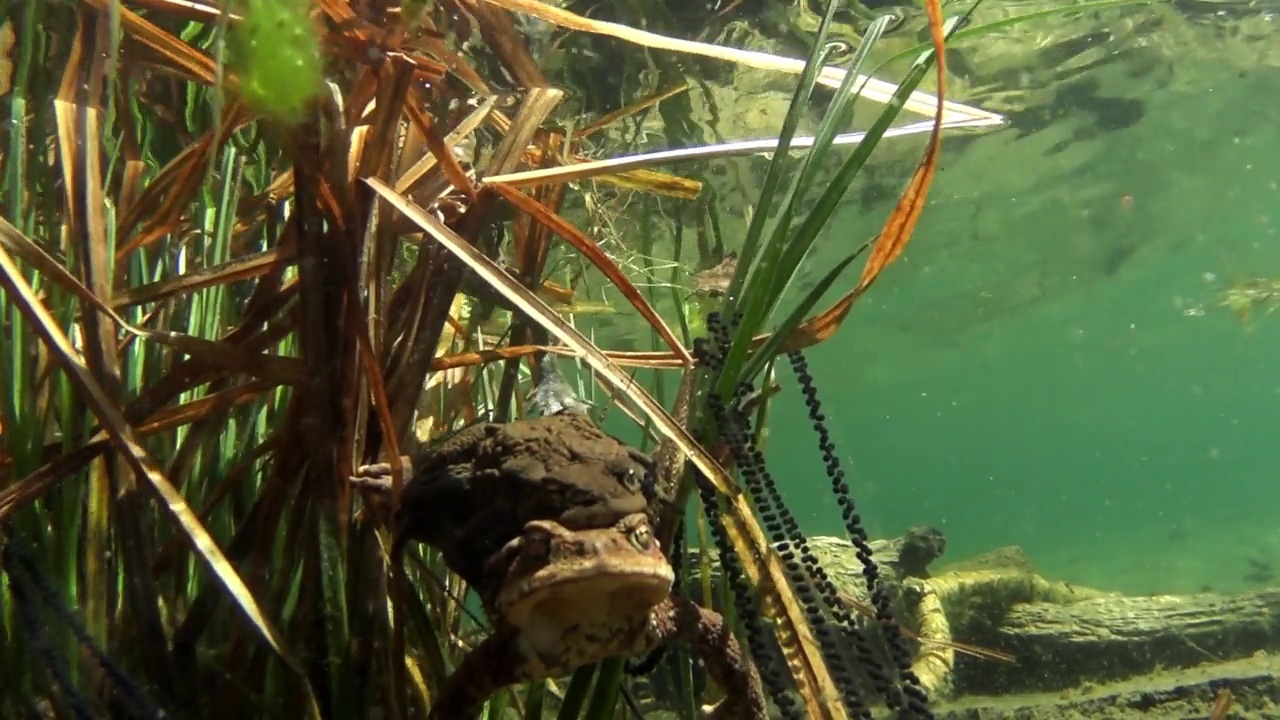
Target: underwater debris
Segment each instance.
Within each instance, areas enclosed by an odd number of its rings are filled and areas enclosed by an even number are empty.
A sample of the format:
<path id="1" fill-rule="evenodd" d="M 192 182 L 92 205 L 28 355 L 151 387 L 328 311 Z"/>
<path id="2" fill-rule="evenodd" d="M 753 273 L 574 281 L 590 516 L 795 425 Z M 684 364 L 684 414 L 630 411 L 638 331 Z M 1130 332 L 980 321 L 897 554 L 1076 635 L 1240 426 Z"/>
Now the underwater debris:
<path id="1" fill-rule="evenodd" d="M 540 378 L 528 395 L 527 399 L 531 410 L 545 416 L 555 415 L 563 413 L 587 414 L 590 406 L 578 397 L 560 371 L 556 357 L 544 351 L 538 354 L 536 362 Z M 545 342 L 545 338 L 539 338 L 538 342 Z"/>
<path id="2" fill-rule="evenodd" d="M 1217 694 L 1213 707 L 1209 716 L 1210 720 L 1224 720 L 1231 709 L 1233 704 L 1233 696 L 1229 689 L 1223 687 Z"/>
<path id="3" fill-rule="evenodd" d="M 1272 561 L 1268 559 L 1256 557 L 1245 558 L 1251 570 L 1242 578 L 1247 582 L 1258 585 L 1263 585 L 1271 583 L 1276 580 L 1276 573 Z"/>
<path id="4" fill-rule="evenodd" d="M 1195 317 L 1206 315 L 1206 308 L 1225 309 L 1231 311 L 1240 321 L 1247 321 L 1254 312 L 1261 309 L 1268 315 L 1280 307 L 1280 279 L 1257 277 L 1234 283 L 1217 294 L 1216 300 L 1208 305 L 1202 304 L 1189 307 L 1183 310 L 1184 316 Z"/>
<path id="5" fill-rule="evenodd" d="M 1265 278 L 1253 278 L 1231 286 L 1219 295 L 1219 306 L 1229 309 L 1242 320 L 1246 320 L 1253 311 L 1262 307 L 1268 315 L 1280 306 L 1280 280 Z"/>

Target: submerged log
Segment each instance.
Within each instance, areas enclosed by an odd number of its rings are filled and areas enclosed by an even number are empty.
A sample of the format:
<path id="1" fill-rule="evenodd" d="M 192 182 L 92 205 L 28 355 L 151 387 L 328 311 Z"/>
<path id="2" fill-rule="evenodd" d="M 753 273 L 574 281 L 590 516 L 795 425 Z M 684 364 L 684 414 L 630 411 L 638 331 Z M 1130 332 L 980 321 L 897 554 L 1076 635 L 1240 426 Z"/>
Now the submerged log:
<path id="1" fill-rule="evenodd" d="M 1238 659 L 1280 648 L 1280 588 L 1228 596 L 1201 594 L 1184 596 L 1102 597 L 1064 605 L 1040 602 L 1014 605 L 990 637 L 978 641 L 1018 656 L 1017 665 L 991 666 L 960 674 L 959 682 L 970 692 L 1008 692 L 1051 691 L 1148 674 L 1159 669 L 1186 668 L 1209 662 Z"/>
<path id="2" fill-rule="evenodd" d="M 907 618 L 926 639 L 957 640 L 1015 657 L 1013 663 L 966 655 L 954 656 L 927 642 L 919 648 L 915 668 L 937 692 L 949 688 L 959 695 L 1057 692 L 1210 663 L 1237 660 L 1280 650 L 1280 588 L 1227 596 L 1212 594 L 1132 597 L 1040 577 L 1019 548 L 1004 548 L 953 566 L 951 570 L 929 578 L 927 571 L 908 578 L 901 572 L 885 573 L 901 583 Z M 866 598 L 853 549 L 846 541 L 830 538 L 813 538 L 811 544 L 835 583 L 857 600 Z M 890 567 L 897 567 L 891 551 L 880 557 L 880 551 L 902 543 L 900 539 L 879 545 L 876 559 Z"/>
<path id="3" fill-rule="evenodd" d="M 1265 654 L 1248 659 L 1208 664 L 1189 669 L 1158 672 L 1113 683 L 1089 685 L 1070 691 L 1019 695 L 1005 692 L 992 696 L 973 696 L 936 706 L 933 713 L 938 720 L 1085 720 L 1092 718 L 1118 720 L 1133 718 L 1204 719 L 1275 718 L 1276 701 L 1280 698 L 1280 660 Z M 1222 714 L 1211 715 L 1217 707 Z"/>
<path id="4" fill-rule="evenodd" d="M 917 532 L 894 540 L 875 542 L 875 556 L 898 600 L 899 617 L 925 641 L 917 645 L 914 669 L 937 700 L 956 694 L 960 699 L 939 704 L 938 718 L 969 718 L 1206 717 L 1219 690 L 1229 687 L 1239 709 L 1280 701 L 1280 681 L 1275 680 L 1273 654 L 1280 646 L 1280 589 L 1237 594 L 1133 597 L 1043 578 L 1018 548 L 1004 548 L 950 567 L 931 577 L 927 565 L 941 554 L 941 540 L 917 562 L 903 563 L 901 549 L 931 536 Z M 850 604 L 865 606 L 868 598 L 854 547 L 842 538 L 812 537 L 807 542 L 828 575 Z M 955 652 L 955 640 L 1015 657 L 1014 663 Z"/>

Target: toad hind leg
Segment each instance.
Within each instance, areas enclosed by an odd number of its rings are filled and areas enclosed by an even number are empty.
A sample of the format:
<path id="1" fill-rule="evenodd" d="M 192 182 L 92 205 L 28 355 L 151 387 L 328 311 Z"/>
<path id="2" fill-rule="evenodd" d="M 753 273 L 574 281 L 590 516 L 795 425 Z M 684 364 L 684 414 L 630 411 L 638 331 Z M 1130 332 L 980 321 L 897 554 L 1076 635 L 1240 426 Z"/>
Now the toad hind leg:
<path id="1" fill-rule="evenodd" d="M 678 638 L 693 647 L 701 659 L 708 674 L 726 693 L 724 700 L 704 714 L 705 720 L 764 720 L 767 716 L 765 697 L 759 674 L 722 616 L 714 611 L 702 607 L 686 598 L 673 596 L 655 608 L 652 617 L 655 630 L 663 642 Z"/>
<path id="2" fill-rule="evenodd" d="M 489 697 L 504 687 L 514 684 L 520 680 L 516 633 L 507 628 L 497 630 L 468 652 L 444 684 L 428 715 L 428 720 L 477 720 Z"/>

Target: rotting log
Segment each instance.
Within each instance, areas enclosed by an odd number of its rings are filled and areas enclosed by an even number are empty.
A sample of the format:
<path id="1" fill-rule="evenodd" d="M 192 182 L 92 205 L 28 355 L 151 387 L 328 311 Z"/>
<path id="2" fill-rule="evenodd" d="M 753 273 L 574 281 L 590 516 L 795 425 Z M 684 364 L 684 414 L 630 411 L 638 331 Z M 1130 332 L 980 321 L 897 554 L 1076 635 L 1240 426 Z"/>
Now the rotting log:
<path id="1" fill-rule="evenodd" d="M 1040 602 L 1013 605 L 990 637 L 981 638 L 978 642 L 1018 656 L 1017 664 L 962 669 L 957 681 L 966 692 L 992 693 L 1053 691 L 1147 674 L 1160 669 L 1187 668 L 1208 662 L 1241 659 L 1280 648 L 1280 588 L 1226 596 L 1211 594 L 1139 597 L 1101 597 L 1065 605 Z"/>
<path id="2" fill-rule="evenodd" d="M 1004 692 L 991 696 L 970 696 L 934 707 L 936 720 L 1122 720 L 1143 718 L 1178 719 L 1207 718 L 1216 702 L 1225 696 L 1230 698 L 1231 708 L 1224 718 L 1280 718 L 1275 708 L 1280 699 L 1280 659 L 1265 654 L 1247 659 L 1202 665 L 1194 668 L 1158 672 L 1114 683 L 1092 684 L 1071 691 L 1017 695 Z"/>
<path id="3" fill-rule="evenodd" d="M 1053 692 L 1146 675 L 1164 669 L 1190 668 L 1201 664 L 1242 659 L 1280 649 L 1280 588 L 1228 596 L 1211 594 L 1133 597 L 1041 577 L 1018 548 L 1004 548 L 950 567 L 955 569 L 929 578 L 927 571 L 903 575 L 895 551 L 903 539 L 876 542 L 876 557 L 902 598 L 903 619 L 926 640 L 958 640 L 1016 657 L 1013 663 L 959 655 L 939 644 L 921 644 L 914 667 L 934 695 L 945 698 L 950 690 L 960 695 Z M 865 589 L 853 547 L 841 538 L 812 538 L 808 541 L 834 582 L 857 601 L 865 602 Z"/>
<path id="4" fill-rule="evenodd" d="M 1130 679 L 1142 685 L 1159 676 L 1167 686 L 1157 698 L 1114 688 L 1108 691 L 1136 713 L 1146 701 L 1154 708 L 1170 703 L 1203 701 L 1222 681 L 1186 688 L 1165 676 L 1190 668 L 1228 666 L 1249 659 L 1266 659 L 1280 647 L 1280 588 L 1227 596 L 1212 594 L 1134 597 L 1040 577 L 1018 547 L 1003 548 L 949 567 L 947 571 L 929 577 L 928 565 L 944 548 L 939 535 L 936 550 L 906 572 L 899 555 L 913 533 L 902 538 L 873 542 L 875 558 L 894 592 L 901 619 L 927 641 L 919 646 L 913 667 L 935 697 L 995 695 L 979 715 L 953 714 L 949 717 L 1038 717 L 1042 715 L 990 713 L 1010 694 L 1049 693 L 1033 701 L 1046 709 L 1058 703 L 1093 708 L 1104 701 L 1078 699 L 1102 684 Z M 860 563 L 851 544 L 841 538 L 811 537 L 806 541 L 847 600 L 866 605 L 867 599 Z M 1008 663 L 957 654 L 945 644 L 953 639 L 1014 656 L 1017 662 Z M 1066 710 L 1058 717 L 1084 717 Z M 971 703 L 946 703 L 952 709 Z M 923 536 L 915 529 L 917 547 Z M 1280 691 L 1272 701 L 1280 704 Z"/>

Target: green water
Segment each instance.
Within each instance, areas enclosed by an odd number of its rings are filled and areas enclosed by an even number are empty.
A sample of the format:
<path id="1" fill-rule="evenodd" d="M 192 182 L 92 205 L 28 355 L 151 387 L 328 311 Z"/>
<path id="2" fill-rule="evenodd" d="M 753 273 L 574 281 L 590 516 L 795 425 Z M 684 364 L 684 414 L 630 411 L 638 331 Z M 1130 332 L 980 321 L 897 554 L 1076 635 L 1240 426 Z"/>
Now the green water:
<path id="1" fill-rule="evenodd" d="M 1280 90 L 1280 72 L 1260 70 L 1246 75 L 1223 72 L 1206 95 L 1166 91 L 1143 98 L 1148 112 L 1136 126 L 1045 152 L 1071 134 L 1070 122 L 1021 139 L 1011 129 L 950 145 L 923 221 L 906 255 L 860 303 L 835 339 L 809 352 L 834 435 L 873 536 L 893 535 L 921 522 L 939 527 L 949 538 L 948 558 L 963 558 L 1003 545 L 1020 545 L 1044 576 L 1134 593 L 1248 588 L 1249 558 L 1280 561 L 1280 495 L 1276 467 L 1280 390 L 1274 359 L 1280 349 L 1280 317 L 1257 312 L 1246 322 L 1210 306 L 1201 317 L 1183 312 L 1212 302 L 1233 278 L 1280 277 L 1280 136 L 1274 127 L 1274 98 Z M 786 391 L 777 400 L 769 430 L 769 457 L 796 514 L 811 533 L 843 534 L 798 394 Z M 813 262 L 819 267 L 873 231 L 884 214 L 850 206 Z M 789 370 L 782 371 L 784 387 L 795 388 Z"/>

